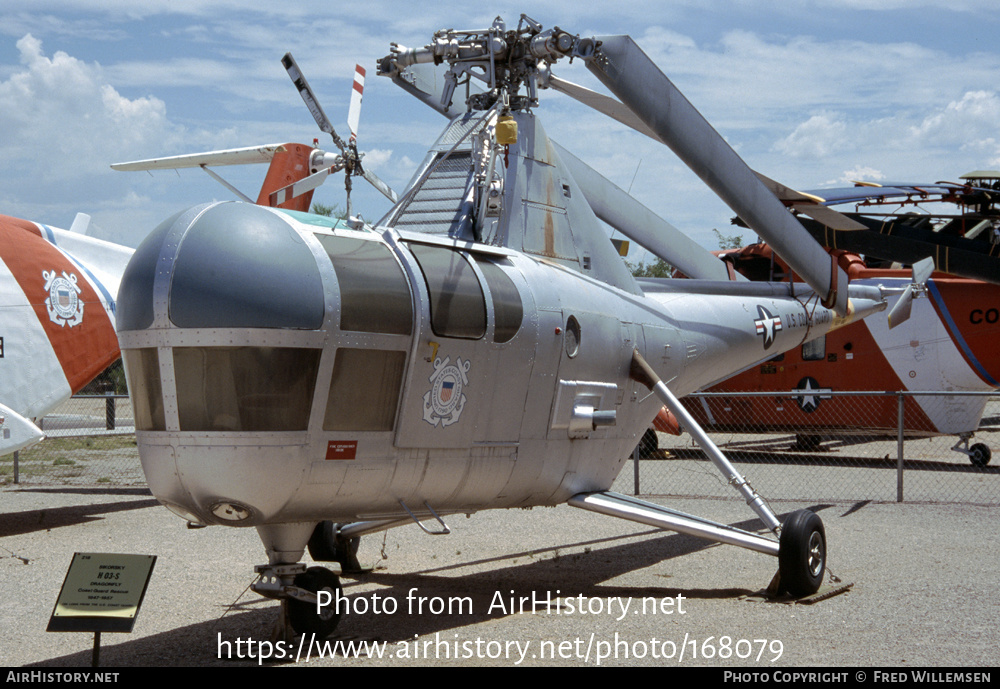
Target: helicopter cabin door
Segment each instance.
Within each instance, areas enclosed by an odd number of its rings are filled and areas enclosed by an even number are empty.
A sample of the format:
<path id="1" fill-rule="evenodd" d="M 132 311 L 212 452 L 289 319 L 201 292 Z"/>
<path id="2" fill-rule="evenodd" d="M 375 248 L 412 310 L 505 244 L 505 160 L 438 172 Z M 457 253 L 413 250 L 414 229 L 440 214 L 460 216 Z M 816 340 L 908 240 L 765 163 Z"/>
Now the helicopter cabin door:
<path id="1" fill-rule="evenodd" d="M 535 337 L 523 327 L 527 290 L 521 275 L 502 254 L 462 250 L 452 246 L 409 242 L 407 246 L 415 260 L 418 306 L 414 340 L 416 351 L 404 396 L 395 445 L 401 448 L 467 448 L 477 445 L 488 445 L 516 447 L 528 384 Z"/>

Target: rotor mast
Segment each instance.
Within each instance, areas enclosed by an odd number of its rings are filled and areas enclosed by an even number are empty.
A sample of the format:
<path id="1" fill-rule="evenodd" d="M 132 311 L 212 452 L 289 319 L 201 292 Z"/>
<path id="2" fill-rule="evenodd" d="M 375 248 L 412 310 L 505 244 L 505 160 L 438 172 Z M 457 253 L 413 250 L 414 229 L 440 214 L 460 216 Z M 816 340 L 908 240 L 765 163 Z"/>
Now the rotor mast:
<path id="1" fill-rule="evenodd" d="M 849 312 L 847 275 L 697 110 L 628 36 L 580 38 L 557 27 L 543 31 L 540 24 L 522 14 L 516 30 L 508 31 L 499 16 L 489 29 L 461 31 L 449 29 L 436 32 L 430 45 L 413 49 L 391 43 L 391 53 L 380 61 L 379 74 L 396 78 L 409 66 L 449 63 L 438 102 L 421 98 L 441 112 L 449 114 L 458 86 L 465 85 L 467 110 L 485 110 L 500 102 L 503 113 L 537 107 L 537 88 L 554 87 L 666 144 L 752 229 L 764 238 L 820 296 L 824 304 L 843 316 Z M 550 72 L 550 66 L 562 58 L 579 58 L 622 102 L 557 79 Z M 472 92 L 474 79 L 484 84 L 485 91 Z"/>

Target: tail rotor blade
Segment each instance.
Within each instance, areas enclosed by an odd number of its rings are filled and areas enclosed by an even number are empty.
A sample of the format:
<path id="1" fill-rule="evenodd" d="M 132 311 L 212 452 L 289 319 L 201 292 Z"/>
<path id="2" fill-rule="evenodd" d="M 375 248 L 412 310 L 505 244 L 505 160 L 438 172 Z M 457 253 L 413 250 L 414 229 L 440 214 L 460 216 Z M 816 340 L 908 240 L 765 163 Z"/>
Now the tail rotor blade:
<path id="1" fill-rule="evenodd" d="M 892 329 L 909 319 L 911 312 L 913 298 L 926 294 L 926 285 L 934 270 L 934 262 L 932 257 L 927 257 L 912 264 L 912 282 L 905 289 L 897 302 L 888 315 L 888 327 Z"/>
<path id="2" fill-rule="evenodd" d="M 276 207 L 320 186 L 331 172 L 331 168 L 325 168 L 300 180 L 275 191 L 270 194 L 269 199 L 269 206 Z"/>
<path id="3" fill-rule="evenodd" d="M 360 165 L 361 155 L 357 152 L 356 143 L 364 87 L 365 69 L 360 65 L 356 65 L 353 87 L 348 116 L 348 124 L 351 132 L 350 147 L 338 136 L 308 83 L 291 54 L 287 52 L 282 59 L 282 63 L 321 130 L 330 134 L 343 155 L 337 159 L 340 163 L 332 172 L 346 167 L 348 198 L 348 207 L 350 207 L 350 194 L 349 176 L 360 174 L 379 191 L 394 203 L 397 201 L 397 195 L 390 187 L 373 173 L 369 172 Z M 315 174 L 296 183 L 278 190 L 271 195 L 271 205 L 277 205 L 319 186 L 331 170 L 326 170 Z"/>
<path id="4" fill-rule="evenodd" d="M 374 174 L 365 168 L 362 171 L 362 176 L 380 192 L 395 204 L 398 200 L 397 194 L 383 181 Z"/>
<path id="5" fill-rule="evenodd" d="M 348 119 L 348 125 L 351 132 L 351 140 L 355 141 L 357 137 L 363 93 L 365 77 L 365 69 L 360 65 L 356 64 L 356 68 L 349 108 Z"/>
<path id="6" fill-rule="evenodd" d="M 915 284 L 925 284 L 932 274 L 935 268 L 933 257 L 928 256 L 912 265 L 913 278 L 912 279 Z"/>
<path id="7" fill-rule="evenodd" d="M 892 329 L 909 319 L 911 312 L 914 291 L 912 285 L 908 285 L 901 296 L 888 315 L 888 328 Z"/>

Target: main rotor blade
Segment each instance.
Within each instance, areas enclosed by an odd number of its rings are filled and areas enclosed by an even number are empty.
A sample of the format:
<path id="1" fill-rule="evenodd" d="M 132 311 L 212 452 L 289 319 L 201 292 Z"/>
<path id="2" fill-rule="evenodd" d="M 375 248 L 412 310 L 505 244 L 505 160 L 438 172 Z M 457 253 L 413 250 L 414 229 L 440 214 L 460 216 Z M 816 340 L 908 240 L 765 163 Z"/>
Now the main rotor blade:
<path id="1" fill-rule="evenodd" d="M 558 77 L 550 73 L 548 77 L 548 86 L 606 115 L 655 140 L 660 141 L 656 133 L 623 104 L 614 99 Z"/>
<path id="2" fill-rule="evenodd" d="M 730 280 L 727 264 L 702 247 L 557 143 L 553 141 L 553 145 L 561 160 L 581 189 L 595 215 L 664 261 L 677 268 L 691 279 Z M 741 275 L 736 274 L 738 280 L 746 279 Z"/>
<path id="3" fill-rule="evenodd" d="M 657 141 L 661 141 L 658 135 L 621 102 L 549 73 L 547 80 L 547 86 L 561 92 L 594 109 Z M 822 199 L 792 189 L 773 180 L 758 172 L 754 173 L 784 203 L 795 202 L 792 206 L 796 211 L 813 218 L 836 230 L 857 230 L 868 228 L 836 211 L 820 204 Z"/>
<path id="4" fill-rule="evenodd" d="M 790 206 L 800 214 L 808 216 L 821 223 L 832 230 L 847 231 L 868 230 L 866 226 L 827 206 L 810 203 L 797 203 Z"/>
<path id="5" fill-rule="evenodd" d="M 833 230 L 853 231 L 868 229 L 864 225 L 823 204 L 825 200 L 820 197 L 793 189 L 755 171 L 757 177 L 779 200 L 799 213 L 806 215 L 820 222 Z"/>
<path id="6" fill-rule="evenodd" d="M 586 58 L 588 68 L 637 116 L 642 120 L 752 229 L 765 239 L 822 298 L 824 303 L 843 316 L 848 310 L 848 295 L 846 274 L 745 163 L 629 36 L 599 36 L 600 46 L 592 58 Z"/>
<path id="7" fill-rule="evenodd" d="M 344 142 L 336 133 L 330 121 L 323 110 L 309 84 L 290 52 L 284 55 L 281 61 L 317 124 L 321 130 L 331 135 L 335 144 L 343 151 L 346 147 Z"/>

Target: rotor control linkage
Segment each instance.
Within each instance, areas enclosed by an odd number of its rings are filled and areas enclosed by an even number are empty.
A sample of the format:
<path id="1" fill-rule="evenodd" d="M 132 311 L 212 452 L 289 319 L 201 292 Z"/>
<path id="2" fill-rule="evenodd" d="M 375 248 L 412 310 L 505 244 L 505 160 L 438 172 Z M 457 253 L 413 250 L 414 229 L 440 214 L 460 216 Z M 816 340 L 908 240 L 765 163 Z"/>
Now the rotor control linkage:
<path id="1" fill-rule="evenodd" d="M 633 354 L 630 377 L 648 387 L 669 409 L 698 443 L 730 484 L 734 486 L 744 497 L 751 508 L 771 531 L 778 535 L 781 525 L 776 515 L 714 443 L 677 398 L 662 381 L 636 349 Z"/>

